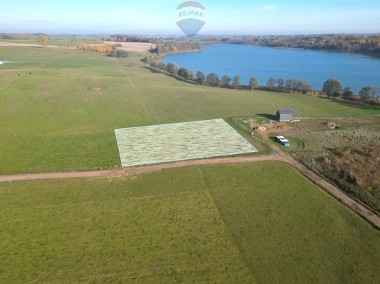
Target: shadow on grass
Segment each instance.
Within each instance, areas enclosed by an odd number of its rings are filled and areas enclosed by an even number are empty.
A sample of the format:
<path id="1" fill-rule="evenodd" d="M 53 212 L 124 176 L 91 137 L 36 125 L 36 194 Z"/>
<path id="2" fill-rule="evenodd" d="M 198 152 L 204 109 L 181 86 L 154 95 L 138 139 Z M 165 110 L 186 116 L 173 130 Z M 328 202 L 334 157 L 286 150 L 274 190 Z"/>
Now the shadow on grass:
<path id="1" fill-rule="evenodd" d="M 162 71 L 160 71 L 154 68 L 148 67 L 142 67 L 145 69 L 149 70 L 151 73 L 158 74 L 158 73 L 161 74 L 171 77 L 177 80 L 178 81 L 187 83 L 195 85 L 200 85 L 199 83 L 194 81 L 188 80 L 185 79 Z"/>
<path id="2" fill-rule="evenodd" d="M 378 105 L 372 105 L 359 102 L 351 101 L 347 101 L 338 99 L 334 99 L 325 97 L 320 97 L 323 99 L 331 101 L 332 103 L 336 103 L 341 105 L 355 108 L 363 110 L 373 111 L 377 111 L 380 112 L 380 106 Z"/>
<path id="3" fill-rule="evenodd" d="M 147 67 L 143 67 L 143 68 L 148 70 L 152 73 L 156 74 L 160 73 L 164 74 L 164 73 L 157 70 L 153 68 Z"/>
<path id="4" fill-rule="evenodd" d="M 255 114 L 258 116 L 266 118 L 270 120 L 276 120 L 276 116 L 271 114 Z"/>
<path id="5" fill-rule="evenodd" d="M 275 137 L 270 137 L 270 141 L 276 144 L 279 144 L 277 138 Z"/>

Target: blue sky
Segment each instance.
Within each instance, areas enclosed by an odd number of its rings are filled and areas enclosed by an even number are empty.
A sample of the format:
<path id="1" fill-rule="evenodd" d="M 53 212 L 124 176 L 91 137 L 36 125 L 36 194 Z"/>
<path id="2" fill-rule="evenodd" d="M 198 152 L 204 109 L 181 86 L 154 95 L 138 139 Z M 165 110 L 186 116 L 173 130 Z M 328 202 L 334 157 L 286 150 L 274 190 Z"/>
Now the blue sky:
<path id="1" fill-rule="evenodd" d="M 54 34 L 64 33 L 87 34 L 97 33 L 101 34 L 118 33 L 164 35 L 181 35 L 180 31 L 176 24 L 176 7 L 184 1 L 169 0 L 164 1 L 95 0 L 4 0 L 0 2 L 0 32 L 35 33 L 40 32 Z M 380 0 L 322 0 L 310 2 L 306 0 L 251 0 L 247 1 L 199 0 L 206 8 L 206 25 L 200 34 L 304 34 L 327 33 L 380 33 Z"/>

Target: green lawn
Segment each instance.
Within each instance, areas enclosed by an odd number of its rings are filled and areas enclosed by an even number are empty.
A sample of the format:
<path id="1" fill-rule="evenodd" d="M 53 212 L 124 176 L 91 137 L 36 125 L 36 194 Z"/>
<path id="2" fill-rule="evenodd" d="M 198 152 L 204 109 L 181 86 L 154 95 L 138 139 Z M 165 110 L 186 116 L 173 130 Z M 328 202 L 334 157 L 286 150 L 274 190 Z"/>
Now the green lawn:
<path id="1" fill-rule="evenodd" d="M 97 53 L 67 49 L 11 47 L 0 47 L 0 57 L 14 62 L 0 66 L 0 149 L 8 149 L 0 153 L 0 174 L 61 171 L 86 170 L 101 168 L 109 168 L 120 164 L 113 129 L 157 124 L 260 114 L 273 114 L 280 108 L 293 108 L 298 116 L 353 116 L 380 112 L 355 106 L 348 106 L 315 97 L 291 94 L 229 90 L 188 84 L 161 74 L 154 73 L 144 68 L 140 60 L 143 55 L 133 55 L 129 58 L 117 60 Z"/>
<path id="2" fill-rule="evenodd" d="M 175 282 L 248 283 L 291 283 L 377 283 L 380 276 L 380 233 L 287 165 L 277 162 L 266 162 L 254 164 L 192 167 L 136 176 L 129 178 L 25 182 L 0 184 L 0 248 L 1 254 L 0 283 L 118 282 L 171 283 Z"/>

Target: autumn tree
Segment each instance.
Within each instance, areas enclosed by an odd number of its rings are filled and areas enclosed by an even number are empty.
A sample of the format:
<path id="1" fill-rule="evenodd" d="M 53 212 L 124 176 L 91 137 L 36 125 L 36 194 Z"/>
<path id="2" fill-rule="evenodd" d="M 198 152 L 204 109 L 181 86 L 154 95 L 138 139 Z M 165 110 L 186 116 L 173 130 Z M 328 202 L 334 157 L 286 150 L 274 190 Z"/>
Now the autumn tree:
<path id="1" fill-rule="evenodd" d="M 225 87 L 226 87 L 230 86 L 231 80 L 231 78 L 229 76 L 225 75 L 223 77 L 222 75 L 221 81 L 221 85 Z"/>
<path id="2" fill-rule="evenodd" d="M 276 79 L 272 77 L 270 77 L 267 81 L 266 85 L 269 87 L 275 87 L 276 81 Z"/>
<path id="3" fill-rule="evenodd" d="M 146 56 L 142 59 L 140 60 L 143 62 L 149 64 L 152 62 L 152 58 L 150 56 Z"/>
<path id="4" fill-rule="evenodd" d="M 216 73 L 210 73 L 207 77 L 206 81 L 208 81 L 206 82 L 212 86 L 218 86 L 220 82 L 219 77 Z"/>
<path id="5" fill-rule="evenodd" d="M 240 87 L 241 85 L 240 77 L 236 75 L 236 76 L 233 77 L 233 82 L 232 84 L 236 89 Z"/>
<path id="6" fill-rule="evenodd" d="M 45 48 L 46 46 L 47 48 L 48 41 L 48 37 L 46 35 L 42 35 L 42 34 L 38 36 L 37 41 L 38 39 L 38 44 Z"/>
<path id="7" fill-rule="evenodd" d="M 296 91 L 297 85 L 297 80 L 290 78 L 291 79 L 287 79 L 285 85 L 286 89 L 288 89 L 288 90 L 293 92 Z"/>
<path id="8" fill-rule="evenodd" d="M 311 84 L 309 83 L 311 82 L 305 81 L 299 81 L 298 84 L 298 91 L 302 92 L 303 94 L 307 94 L 307 92 L 309 92 L 312 88 Z"/>
<path id="9" fill-rule="evenodd" d="M 363 88 L 362 89 L 359 93 L 360 96 L 362 101 L 367 103 L 370 102 L 371 98 L 375 96 L 375 91 L 372 87 L 368 86 Z"/>
<path id="10" fill-rule="evenodd" d="M 119 58 L 125 58 L 129 56 L 128 52 L 124 50 L 118 49 L 114 49 L 113 51 L 112 49 L 111 55 L 112 57 Z M 96 52 L 105 53 L 105 51 L 101 50 L 100 50 Z"/>
<path id="11" fill-rule="evenodd" d="M 276 80 L 277 86 L 279 88 L 283 88 L 284 86 L 284 79 L 280 78 Z"/>
<path id="12" fill-rule="evenodd" d="M 187 80 L 192 80 L 193 75 L 188 69 L 184 68 L 180 68 L 178 71 L 178 76 L 183 78 Z"/>
<path id="13" fill-rule="evenodd" d="M 346 100 L 351 100 L 354 94 L 353 93 L 351 89 L 351 87 L 347 87 L 343 90 L 342 95 L 343 99 Z"/>
<path id="14" fill-rule="evenodd" d="M 252 90 L 258 87 L 258 81 L 256 77 L 252 77 L 249 82 L 249 86 L 251 87 L 251 91 Z"/>
<path id="15" fill-rule="evenodd" d="M 106 45 L 102 44 L 100 45 L 86 44 L 80 43 L 77 48 L 81 50 L 85 50 L 92 51 L 100 53 L 108 53 L 112 55 L 110 56 L 116 57 L 117 50 L 115 45 Z M 127 57 L 127 53 L 119 52 L 120 57 Z"/>
<path id="16" fill-rule="evenodd" d="M 168 70 L 167 69 L 167 65 L 165 63 L 161 62 L 156 66 L 161 70 L 164 71 Z"/>
<path id="17" fill-rule="evenodd" d="M 153 61 L 149 63 L 150 67 L 157 68 L 158 68 L 159 63 L 155 61 Z"/>
<path id="18" fill-rule="evenodd" d="M 196 81 L 201 84 L 203 84 L 205 82 L 206 78 L 205 74 L 201 71 L 198 71 L 196 74 Z"/>
<path id="19" fill-rule="evenodd" d="M 336 98 L 337 97 L 339 96 L 342 89 L 342 85 L 341 82 L 335 79 L 330 79 L 326 81 L 323 86 L 323 92 L 325 92 L 329 98 L 332 97 Z"/>
<path id="20" fill-rule="evenodd" d="M 178 75 L 179 66 L 176 64 L 172 63 L 168 63 L 167 66 L 167 71 L 171 74 L 175 76 Z"/>

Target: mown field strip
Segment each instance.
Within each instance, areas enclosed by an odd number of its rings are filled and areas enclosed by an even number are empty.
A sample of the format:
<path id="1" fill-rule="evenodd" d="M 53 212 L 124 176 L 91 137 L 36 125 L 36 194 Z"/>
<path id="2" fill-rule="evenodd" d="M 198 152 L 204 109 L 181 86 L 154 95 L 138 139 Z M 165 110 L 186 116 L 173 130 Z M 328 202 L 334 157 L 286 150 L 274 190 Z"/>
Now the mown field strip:
<path id="1" fill-rule="evenodd" d="M 214 119 L 216 120 L 201 121 L 180 123 L 151 126 L 120 129 L 115 130 L 120 156 L 122 166 L 127 167 L 162 163 L 197 159 L 245 154 L 258 152 L 258 150 L 247 141 L 222 119 Z"/>

